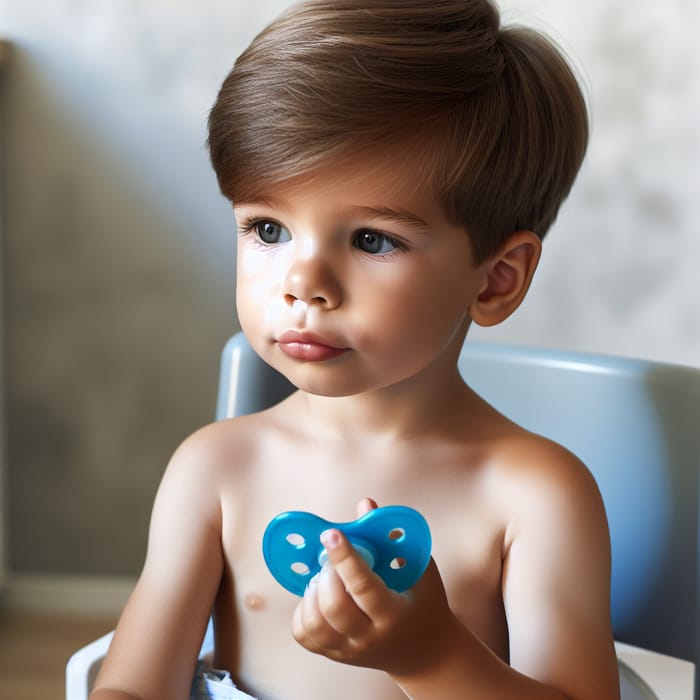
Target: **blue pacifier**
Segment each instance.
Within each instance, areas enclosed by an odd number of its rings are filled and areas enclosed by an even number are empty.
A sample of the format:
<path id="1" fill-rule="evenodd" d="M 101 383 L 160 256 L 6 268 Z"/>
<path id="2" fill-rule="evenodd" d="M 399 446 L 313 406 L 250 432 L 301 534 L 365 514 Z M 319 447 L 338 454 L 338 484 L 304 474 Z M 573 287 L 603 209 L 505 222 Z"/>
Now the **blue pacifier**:
<path id="1" fill-rule="evenodd" d="M 285 512 L 277 516 L 268 524 L 263 537 L 263 555 L 270 572 L 281 585 L 298 596 L 303 596 L 308 583 L 319 571 L 328 558 L 320 539 L 321 532 L 331 528 L 340 530 L 365 560 L 370 568 L 384 581 L 388 588 L 401 592 L 410 588 L 420 579 L 430 560 L 432 542 L 429 527 L 423 516 L 413 509 L 403 506 L 385 506 L 370 511 L 355 521 L 344 523 L 330 522 L 310 513 L 297 511 Z"/>

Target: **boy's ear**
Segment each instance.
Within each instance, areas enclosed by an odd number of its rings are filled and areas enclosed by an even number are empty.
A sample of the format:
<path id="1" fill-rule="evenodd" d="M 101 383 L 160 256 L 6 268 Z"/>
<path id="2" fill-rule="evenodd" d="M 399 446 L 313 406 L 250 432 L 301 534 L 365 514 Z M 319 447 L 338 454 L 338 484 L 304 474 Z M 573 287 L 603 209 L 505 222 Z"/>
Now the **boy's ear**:
<path id="1" fill-rule="evenodd" d="M 503 321 L 515 311 L 521 303 L 527 292 L 540 258 L 541 250 L 541 239 L 531 231 L 519 231 L 509 237 L 498 252 L 481 265 L 484 275 L 482 287 L 470 307 L 470 314 L 473 321 L 482 326 L 493 326 Z"/>

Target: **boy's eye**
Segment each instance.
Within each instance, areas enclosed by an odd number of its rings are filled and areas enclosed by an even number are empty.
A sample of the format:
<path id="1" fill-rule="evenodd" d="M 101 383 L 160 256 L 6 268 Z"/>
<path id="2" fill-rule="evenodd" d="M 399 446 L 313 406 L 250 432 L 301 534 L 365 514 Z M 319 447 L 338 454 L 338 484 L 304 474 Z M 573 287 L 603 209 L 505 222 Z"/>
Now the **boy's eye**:
<path id="1" fill-rule="evenodd" d="M 282 225 L 272 221 L 261 220 L 254 223 L 253 227 L 260 240 L 268 244 L 274 244 L 291 240 L 291 236 L 288 230 Z"/>
<path id="2" fill-rule="evenodd" d="M 372 231 L 361 231 L 356 235 L 354 243 L 357 248 L 369 254 L 376 255 L 387 254 L 399 247 L 397 243 L 387 235 Z"/>

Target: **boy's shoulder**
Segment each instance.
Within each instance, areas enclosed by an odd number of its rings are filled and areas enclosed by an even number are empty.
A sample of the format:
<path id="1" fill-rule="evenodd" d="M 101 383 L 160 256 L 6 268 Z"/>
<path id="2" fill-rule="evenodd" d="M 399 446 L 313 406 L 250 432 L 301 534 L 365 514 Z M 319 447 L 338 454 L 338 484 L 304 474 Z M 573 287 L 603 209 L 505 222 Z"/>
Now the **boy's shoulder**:
<path id="1" fill-rule="evenodd" d="M 559 525 L 564 529 L 568 527 L 575 528 L 596 522 L 603 526 L 606 519 L 601 495 L 594 477 L 582 460 L 567 448 L 547 438 L 511 424 L 509 428 L 493 447 L 487 468 L 492 478 L 496 498 L 509 525 L 509 535 L 516 536 L 518 532 L 533 526 L 549 528 Z"/>
<path id="2" fill-rule="evenodd" d="M 593 477 L 582 461 L 570 450 L 553 440 L 531 431 L 512 421 L 478 396 L 477 402 L 470 405 L 468 415 L 460 419 L 471 424 L 470 429 L 463 431 L 468 444 L 483 453 L 483 466 L 501 485 L 511 483 L 521 488 L 529 486 L 541 487 L 547 484 L 561 487 L 572 482 L 593 482 Z"/>
<path id="3" fill-rule="evenodd" d="M 219 520 L 222 506 L 238 493 L 255 472 L 255 467 L 260 463 L 260 454 L 265 448 L 270 429 L 273 423 L 265 412 L 213 422 L 197 430 L 185 439 L 174 452 L 167 466 L 159 487 L 156 504 L 187 504 L 188 511 L 199 513 L 199 517 L 205 520 Z"/>
<path id="4" fill-rule="evenodd" d="M 175 451 L 170 465 L 186 469 L 193 466 L 201 476 L 213 477 L 220 472 L 230 473 L 231 468 L 241 468 L 254 461 L 255 456 L 263 445 L 265 435 L 274 428 L 275 422 L 268 410 L 260 413 L 221 420 L 209 424 L 197 430 L 186 438 Z"/>
<path id="5" fill-rule="evenodd" d="M 482 403 L 476 405 L 476 428 L 469 431 L 471 437 L 467 439 L 469 449 L 480 455 L 478 461 L 482 484 L 486 484 L 488 500 L 503 516 L 508 524 L 546 514 L 555 515 L 566 510 L 572 518 L 587 512 L 602 513 L 602 500 L 595 480 L 588 468 L 577 455 L 557 442 L 530 431 L 511 421 L 488 404 Z"/>

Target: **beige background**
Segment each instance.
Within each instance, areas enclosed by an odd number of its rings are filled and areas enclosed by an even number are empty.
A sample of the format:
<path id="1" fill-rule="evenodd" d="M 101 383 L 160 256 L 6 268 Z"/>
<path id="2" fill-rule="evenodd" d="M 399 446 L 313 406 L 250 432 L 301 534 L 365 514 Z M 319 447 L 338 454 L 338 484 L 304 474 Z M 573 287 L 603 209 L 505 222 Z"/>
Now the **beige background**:
<path id="1" fill-rule="evenodd" d="M 5 322 L 3 332 L 6 359 L 9 564 L 14 573 L 133 575 L 141 565 L 151 500 L 168 457 L 179 440 L 213 416 L 218 354 L 226 337 L 235 329 L 233 221 L 226 203 L 219 197 L 204 147 L 206 115 L 219 85 L 235 57 L 258 29 L 287 4 L 282 0 L 0 0 L 0 32 L 15 44 L 11 63 L 1 87 Z M 531 295 L 517 315 L 498 329 L 476 330 L 473 338 L 618 354 L 700 365 L 700 227 L 694 207 L 700 195 L 700 47 L 695 39 L 700 23 L 700 5 L 694 0 L 639 3 L 634 0 L 510 0 L 503 4 L 508 16 L 547 27 L 583 67 L 593 117 L 593 141 L 580 179 L 552 232 Z"/>

